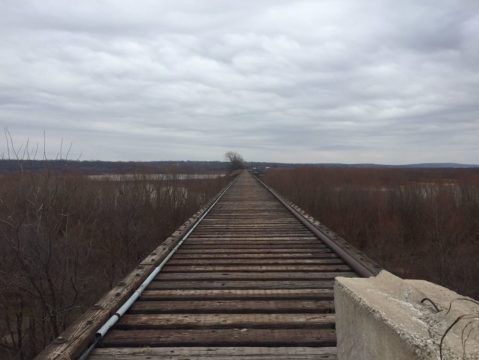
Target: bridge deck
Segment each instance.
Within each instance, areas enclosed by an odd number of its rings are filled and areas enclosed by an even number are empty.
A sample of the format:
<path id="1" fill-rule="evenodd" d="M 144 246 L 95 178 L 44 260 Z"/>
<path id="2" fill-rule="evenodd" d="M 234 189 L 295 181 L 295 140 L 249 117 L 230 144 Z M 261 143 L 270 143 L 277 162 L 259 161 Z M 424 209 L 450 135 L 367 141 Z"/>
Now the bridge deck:
<path id="1" fill-rule="evenodd" d="M 166 264 L 162 270 L 131 308 L 109 332 L 89 359 L 97 360 L 134 358 L 139 359 L 212 359 L 231 358 L 254 359 L 335 359 L 335 323 L 333 297 L 333 279 L 337 276 L 357 276 L 347 264 L 309 230 L 267 190 L 249 174 L 245 172 L 218 202 Z"/>

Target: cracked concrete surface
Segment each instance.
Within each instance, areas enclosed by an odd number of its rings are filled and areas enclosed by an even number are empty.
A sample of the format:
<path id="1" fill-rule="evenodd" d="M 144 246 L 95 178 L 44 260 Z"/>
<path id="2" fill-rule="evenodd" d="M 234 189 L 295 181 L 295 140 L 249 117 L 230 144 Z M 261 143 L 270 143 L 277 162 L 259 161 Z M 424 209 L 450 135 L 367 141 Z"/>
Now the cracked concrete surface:
<path id="1" fill-rule="evenodd" d="M 442 345 L 442 360 L 479 360 L 479 320 L 474 320 L 474 316 L 479 317 L 479 306 L 470 299 L 438 285 L 423 280 L 404 280 L 386 271 L 382 271 L 378 276 L 369 279 L 336 277 L 335 292 L 336 324 L 338 343 L 338 360 L 345 360 L 410 360 L 415 359 L 440 360 L 440 343 L 443 335 L 451 324 L 459 317 L 464 316 L 448 333 Z M 421 302 L 425 298 L 430 299 L 440 311 L 438 312 L 429 300 Z"/>

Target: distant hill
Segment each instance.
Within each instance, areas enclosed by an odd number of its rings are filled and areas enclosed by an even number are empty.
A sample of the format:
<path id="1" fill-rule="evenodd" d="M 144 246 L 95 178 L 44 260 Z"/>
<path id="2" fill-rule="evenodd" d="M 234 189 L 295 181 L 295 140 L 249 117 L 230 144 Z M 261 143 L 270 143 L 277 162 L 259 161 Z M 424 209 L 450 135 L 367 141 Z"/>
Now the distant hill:
<path id="1" fill-rule="evenodd" d="M 478 168 L 479 166 L 479 165 L 468 164 L 452 163 L 423 163 L 419 164 L 415 164 L 405 165 L 402 167 L 417 168 Z"/>
<path id="2" fill-rule="evenodd" d="M 254 162 L 248 164 L 252 167 L 255 167 L 259 169 L 270 168 L 280 168 L 303 167 L 313 167 L 336 168 L 426 168 L 430 169 L 435 168 L 479 168 L 479 165 L 468 164 L 452 163 L 421 163 L 415 164 L 393 165 L 382 164 L 364 163 L 354 164 L 332 163 L 294 163 L 292 164 L 284 163 Z"/>
<path id="3" fill-rule="evenodd" d="M 38 160 L 0 160 L 0 173 L 4 173 L 13 172 L 21 170 L 34 171 L 48 169 L 54 171 L 61 171 L 78 172 L 92 174 L 129 173 L 133 172 L 154 173 L 168 172 L 173 170 L 177 172 L 185 172 L 224 171 L 229 169 L 229 163 L 218 161 L 161 161 L 139 162 L 95 161 L 48 160 L 44 161 Z M 479 165 L 452 163 L 428 163 L 397 165 L 371 164 L 352 164 L 330 163 L 284 163 L 262 162 L 249 162 L 249 167 L 262 171 L 268 168 L 322 167 L 331 168 L 351 167 L 362 168 L 426 168 L 430 169 L 435 168 L 479 168 Z"/>

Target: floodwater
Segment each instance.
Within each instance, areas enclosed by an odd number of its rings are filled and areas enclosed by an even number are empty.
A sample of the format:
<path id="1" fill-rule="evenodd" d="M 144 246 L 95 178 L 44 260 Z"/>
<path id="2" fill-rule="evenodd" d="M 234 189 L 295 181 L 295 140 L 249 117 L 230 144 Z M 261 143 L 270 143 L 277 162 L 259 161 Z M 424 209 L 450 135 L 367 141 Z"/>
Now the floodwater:
<path id="1" fill-rule="evenodd" d="M 214 174 L 113 174 L 91 175 L 86 176 L 92 180 L 124 181 L 149 180 L 188 180 L 192 179 L 196 180 L 209 179 L 214 179 L 226 176 L 226 173 L 216 173 Z"/>

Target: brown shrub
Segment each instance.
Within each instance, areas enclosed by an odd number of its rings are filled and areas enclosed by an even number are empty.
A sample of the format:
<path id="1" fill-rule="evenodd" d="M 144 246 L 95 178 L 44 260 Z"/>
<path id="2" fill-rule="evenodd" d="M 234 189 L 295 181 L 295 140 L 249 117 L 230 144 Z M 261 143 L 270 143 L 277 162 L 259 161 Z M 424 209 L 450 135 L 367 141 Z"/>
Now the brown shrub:
<path id="1" fill-rule="evenodd" d="M 479 284 L 477 277 L 479 268 L 479 169 L 429 169 L 299 168 L 281 170 L 271 169 L 263 175 L 264 180 L 283 195 L 294 202 L 376 260 L 385 268 L 403 277 L 428 279 L 464 294 L 479 298 Z"/>
<path id="2" fill-rule="evenodd" d="M 43 348 L 81 313 L 119 280 L 136 266 L 138 262 L 225 185 L 229 178 L 207 179 L 177 179 L 173 177 L 161 180 L 153 180 L 140 176 L 128 181 L 91 180 L 83 176 L 46 172 L 16 173 L 0 177 L 0 358 L 28 359 Z"/>

